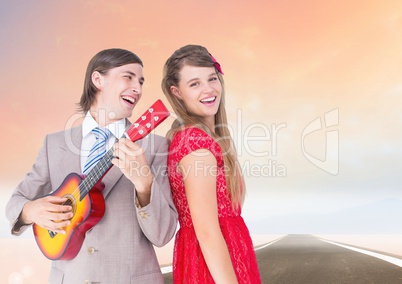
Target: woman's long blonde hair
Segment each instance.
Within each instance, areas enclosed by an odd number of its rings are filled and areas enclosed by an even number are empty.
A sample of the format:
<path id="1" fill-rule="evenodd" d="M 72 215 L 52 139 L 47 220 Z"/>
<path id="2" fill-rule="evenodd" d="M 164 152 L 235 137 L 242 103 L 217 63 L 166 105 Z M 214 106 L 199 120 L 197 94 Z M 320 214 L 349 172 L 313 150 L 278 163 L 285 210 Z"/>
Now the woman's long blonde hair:
<path id="1" fill-rule="evenodd" d="M 231 199 L 233 208 L 236 208 L 242 205 L 245 195 L 245 185 L 238 161 L 235 147 L 228 128 L 225 106 L 225 100 L 224 83 L 223 78 L 216 68 L 216 65 L 211 56 L 206 48 L 198 45 L 187 45 L 175 51 L 172 55 L 166 62 L 164 66 L 163 72 L 162 89 L 174 111 L 178 117 L 173 123 L 171 128 L 166 136 L 170 141 L 175 133 L 183 128 L 184 125 L 190 125 L 201 129 L 213 137 L 220 146 L 222 151 L 225 168 L 226 181 L 229 195 Z M 219 79 L 222 85 L 222 92 L 220 104 L 217 112 L 215 116 L 215 128 L 212 132 L 199 117 L 189 113 L 183 102 L 176 97 L 171 91 L 171 86 L 178 87 L 180 79 L 180 70 L 186 65 L 200 67 L 215 67 Z"/>

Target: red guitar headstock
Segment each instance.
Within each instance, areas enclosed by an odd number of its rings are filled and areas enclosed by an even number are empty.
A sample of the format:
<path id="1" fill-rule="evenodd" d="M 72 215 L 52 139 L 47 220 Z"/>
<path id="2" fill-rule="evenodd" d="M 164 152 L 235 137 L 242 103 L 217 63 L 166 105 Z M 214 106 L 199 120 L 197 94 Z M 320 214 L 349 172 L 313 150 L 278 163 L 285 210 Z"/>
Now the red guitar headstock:
<path id="1" fill-rule="evenodd" d="M 127 133 L 130 139 L 134 142 L 145 137 L 147 135 L 168 117 L 169 117 L 170 113 L 161 100 L 157 100 L 147 111 L 145 111 L 143 115 L 138 118 L 136 122 L 134 122 L 128 130 Z"/>

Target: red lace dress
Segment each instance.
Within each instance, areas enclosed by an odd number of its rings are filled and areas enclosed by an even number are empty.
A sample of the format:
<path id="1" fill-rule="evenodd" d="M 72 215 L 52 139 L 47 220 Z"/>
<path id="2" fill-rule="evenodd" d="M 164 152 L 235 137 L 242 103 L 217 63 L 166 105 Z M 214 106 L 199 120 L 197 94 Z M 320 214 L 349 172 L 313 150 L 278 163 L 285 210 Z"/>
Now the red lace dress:
<path id="1" fill-rule="evenodd" d="M 198 284 L 215 283 L 209 271 L 205 261 L 197 239 L 195 233 L 186 197 L 182 175 L 177 169 L 177 165 L 184 156 L 198 149 L 207 149 L 212 152 L 216 159 L 218 167 L 217 186 L 218 217 L 221 230 L 224 238 L 227 244 L 233 266 L 239 283 L 250 284 L 261 283 L 260 276 L 251 238 L 243 219 L 240 215 L 240 209 L 236 211 L 232 210 L 231 202 L 226 193 L 226 182 L 224 172 L 222 152 L 220 146 L 210 136 L 200 129 L 194 128 L 188 128 L 175 134 L 170 145 L 168 161 L 168 169 L 173 198 L 176 207 L 178 211 L 180 228 L 176 235 L 173 260 L 173 282 L 176 284 Z"/>

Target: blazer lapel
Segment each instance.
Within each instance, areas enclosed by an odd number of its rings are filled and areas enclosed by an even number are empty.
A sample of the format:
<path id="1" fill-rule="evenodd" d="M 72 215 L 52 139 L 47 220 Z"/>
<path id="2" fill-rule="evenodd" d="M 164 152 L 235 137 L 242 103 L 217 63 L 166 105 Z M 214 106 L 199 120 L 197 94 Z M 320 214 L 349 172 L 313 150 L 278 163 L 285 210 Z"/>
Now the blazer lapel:
<path id="1" fill-rule="evenodd" d="M 72 172 L 80 174 L 81 173 L 80 156 L 80 151 L 82 139 L 82 125 L 74 128 L 64 131 L 64 140 L 65 144 L 60 144 L 60 147 L 63 152 L 62 157 L 62 161 L 60 165 L 60 172 L 63 173 L 72 173 Z"/>

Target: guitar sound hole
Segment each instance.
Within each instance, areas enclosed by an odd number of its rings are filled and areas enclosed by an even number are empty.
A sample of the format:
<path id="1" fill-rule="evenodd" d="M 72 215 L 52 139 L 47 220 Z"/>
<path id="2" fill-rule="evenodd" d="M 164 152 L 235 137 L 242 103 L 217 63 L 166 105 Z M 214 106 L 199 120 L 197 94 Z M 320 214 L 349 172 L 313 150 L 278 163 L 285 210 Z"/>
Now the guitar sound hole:
<path id="1" fill-rule="evenodd" d="M 66 195 L 62 197 L 69 199 L 64 203 L 64 205 L 68 205 L 72 207 L 73 216 L 74 214 L 75 216 L 76 208 L 76 202 L 74 197 L 70 194 Z"/>

